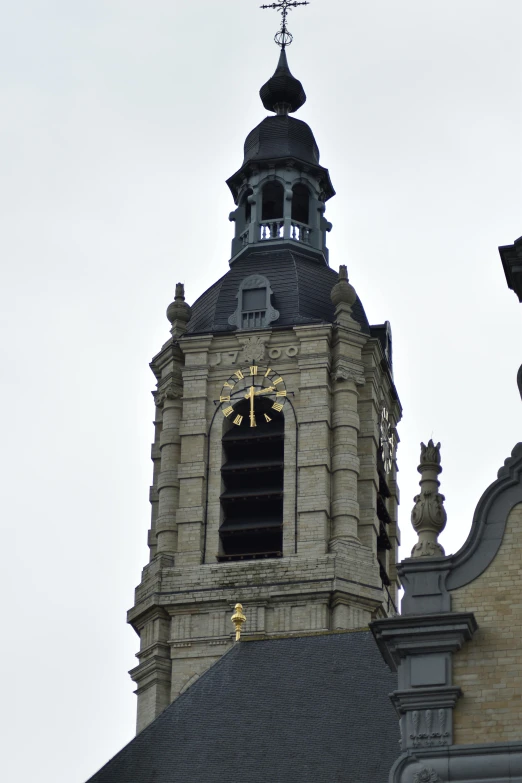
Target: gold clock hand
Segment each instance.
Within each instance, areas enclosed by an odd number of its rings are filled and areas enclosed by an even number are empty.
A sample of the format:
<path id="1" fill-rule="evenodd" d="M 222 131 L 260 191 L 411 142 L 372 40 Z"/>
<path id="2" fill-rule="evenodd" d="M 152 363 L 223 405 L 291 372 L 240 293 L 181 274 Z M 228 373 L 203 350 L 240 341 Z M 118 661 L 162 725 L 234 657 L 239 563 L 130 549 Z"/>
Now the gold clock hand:
<path id="1" fill-rule="evenodd" d="M 276 387 L 275 386 L 271 386 L 254 393 L 257 395 L 259 395 L 276 391 Z"/>
<path id="2" fill-rule="evenodd" d="M 250 425 L 251 427 L 256 426 L 254 410 L 254 386 L 252 386 L 250 390 Z"/>

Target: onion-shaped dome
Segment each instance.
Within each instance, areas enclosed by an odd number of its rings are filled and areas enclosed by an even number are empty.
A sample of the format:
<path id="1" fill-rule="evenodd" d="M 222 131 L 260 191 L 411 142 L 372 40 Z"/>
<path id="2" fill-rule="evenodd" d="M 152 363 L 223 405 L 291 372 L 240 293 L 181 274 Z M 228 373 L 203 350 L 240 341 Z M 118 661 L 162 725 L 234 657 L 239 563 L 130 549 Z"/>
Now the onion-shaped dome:
<path id="1" fill-rule="evenodd" d="M 266 109 L 281 114 L 293 113 L 299 109 L 306 101 L 306 96 L 301 82 L 292 75 L 289 69 L 285 50 L 283 47 L 276 70 L 273 75 L 260 89 L 260 96 L 263 104 Z"/>

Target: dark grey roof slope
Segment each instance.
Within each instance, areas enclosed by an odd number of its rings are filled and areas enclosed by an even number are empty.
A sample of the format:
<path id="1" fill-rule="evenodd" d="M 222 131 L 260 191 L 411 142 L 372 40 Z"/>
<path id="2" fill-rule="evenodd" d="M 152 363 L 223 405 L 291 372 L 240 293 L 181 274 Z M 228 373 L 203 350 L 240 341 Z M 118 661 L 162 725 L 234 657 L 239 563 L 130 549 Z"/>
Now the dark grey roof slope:
<path id="1" fill-rule="evenodd" d="M 272 327 L 318 322 L 334 322 L 334 309 L 330 296 L 332 287 L 338 281 L 338 274 L 325 263 L 288 246 L 279 245 L 264 249 L 256 247 L 239 258 L 227 273 L 204 293 L 192 306 L 192 316 L 188 326 L 188 333 L 234 331 L 236 327 L 229 324 L 228 319 L 237 308 L 236 296 L 240 283 L 245 277 L 257 273 L 264 275 L 269 279 L 273 291 L 272 304 L 280 313 L 279 319 L 273 322 Z M 358 298 L 352 311 L 364 333 L 369 334 L 369 325 L 361 303 Z"/>
<path id="2" fill-rule="evenodd" d="M 398 720 L 387 695 L 396 687 L 395 678 L 386 667 L 369 631 L 354 632 L 238 643 L 91 779 L 89 783 L 237 783 L 386 783 L 390 767 L 399 754 Z"/>

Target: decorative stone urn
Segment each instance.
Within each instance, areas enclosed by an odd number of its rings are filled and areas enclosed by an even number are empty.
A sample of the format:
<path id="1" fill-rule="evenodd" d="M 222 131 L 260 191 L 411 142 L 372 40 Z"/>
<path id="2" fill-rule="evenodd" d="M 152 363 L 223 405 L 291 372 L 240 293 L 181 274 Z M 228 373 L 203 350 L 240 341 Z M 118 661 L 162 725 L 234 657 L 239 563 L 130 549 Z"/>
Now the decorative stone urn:
<path id="1" fill-rule="evenodd" d="M 444 548 L 436 540 L 446 525 L 447 517 L 443 504 L 445 497 L 438 492 L 440 483 L 437 477 L 441 473 L 440 443 L 434 445 L 433 441 L 429 439 L 428 446 L 421 442 L 421 455 L 418 470 L 421 475 L 420 486 L 420 494 L 414 497 L 415 506 L 412 511 L 411 518 L 412 526 L 419 536 L 419 540 L 412 550 L 411 557 L 430 557 L 445 556 Z"/>

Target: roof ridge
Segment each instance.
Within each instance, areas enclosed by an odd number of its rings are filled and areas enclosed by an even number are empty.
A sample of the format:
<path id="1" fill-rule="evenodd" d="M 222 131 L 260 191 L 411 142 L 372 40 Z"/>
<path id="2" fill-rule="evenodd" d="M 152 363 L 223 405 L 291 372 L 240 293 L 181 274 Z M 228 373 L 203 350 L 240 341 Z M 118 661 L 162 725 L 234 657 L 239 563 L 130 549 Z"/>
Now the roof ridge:
<path id="1" fill-rule="evenodd" d="M 347 629 L 325 630 L 311 631 L 300 633 L 293 633 L 258 636 L 258 638 L 241 636 L 241 642 L 247 642 L 269 641 L 285 639 L 298 639 L 302 638 L 328 636 L 349 634 L 358 633 L 366 633 L 370 631 L 369 626 L 362 626 L 364 627 L 353 629 Z"/>

